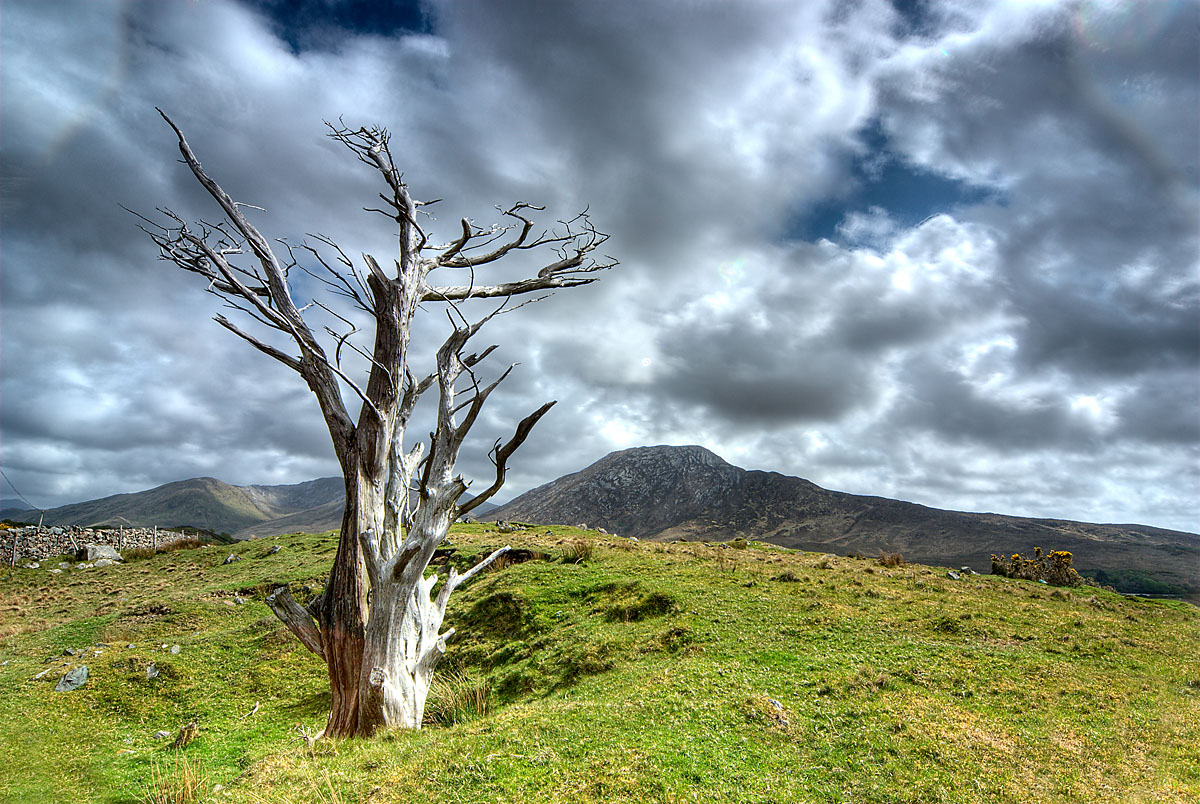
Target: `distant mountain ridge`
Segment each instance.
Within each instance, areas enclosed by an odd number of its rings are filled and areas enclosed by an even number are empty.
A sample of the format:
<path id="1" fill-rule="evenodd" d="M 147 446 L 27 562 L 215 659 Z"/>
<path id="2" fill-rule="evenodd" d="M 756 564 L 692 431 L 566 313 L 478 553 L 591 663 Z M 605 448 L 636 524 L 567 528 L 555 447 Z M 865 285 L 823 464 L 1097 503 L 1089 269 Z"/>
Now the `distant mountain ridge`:
<path id="1" fill-rule="evenodd" d="M 529 491 L 497 509 L 490 517 L 543 524 L 584 524 L 639 538 L 725 540 L 739 535 L 797 549 L 878 555 L 882 550 L 901 552 L 909 561 L 953 566 L 968 565 L 987 572 L 991 553 L 1031 552 L 1034 548 L 1070 550 L 1080 571 L 1103 571 L 1109 576 L 1139 572 L 1189 594 L 1200 595 L 1200 535 L 1138 525 L 1108 525 L 940 510 L 908 502 L 829 491 L 801 478 L 735 467 L 703 447 L 656 446 L 614 452 L 586 468 Z"/>
<path id="2" fill-rule="evenodd" d="M 200 528 L 217 533 L 227 533 L 237 539 L 272 536 L 292 532 L 320 533 L 340 528 L 344 509 L 344 483 L 341 477 L 327 477 L 295 484 L 234 486 L 209 476 L 173 482 L 145 491 L 115 495 L 46 510 L 42 523 L 47 526 L 79 525 L 83 526 L 172 527 L 183 526 Z M 0 518 L 37 522 L 41 512 L 25 508 L 9 507 L 0 510 Z M 496 507 L 485 502 L 478 510 L 484 514 Z"/>
<path id="3" fill-rule="evenodd" d="M 47 525 L 196 527 L 245 539 L 252 532 L 264 536 L 287 531 L 275 529 L 273 523 L 286 520 L 308 525 L 317 532 L 339 527 L 345 488 L 341 478 L 329 477 L 296 484 L 268 486 L 264 485 L 234 486 L 208 476 L 173 482 L 146 491 L 114 495 L 46 510 L 43 521 Z M 40 512 L 11 508 L 0 511 L 0 517 L 36 522 Z"/>

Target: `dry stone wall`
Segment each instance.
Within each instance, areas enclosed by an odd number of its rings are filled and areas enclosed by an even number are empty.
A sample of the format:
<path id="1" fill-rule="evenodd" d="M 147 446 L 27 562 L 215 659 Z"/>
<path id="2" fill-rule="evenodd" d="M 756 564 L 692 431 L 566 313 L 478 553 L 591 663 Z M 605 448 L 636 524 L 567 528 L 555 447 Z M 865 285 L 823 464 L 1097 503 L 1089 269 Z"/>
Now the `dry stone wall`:
<path id="1" fill-rule="evenodd" d="M 139 548 L 157 548 L 185 537 L 178 532 L 153 528 L 133 528 L 99 529 L 69 526 L 65 527 L 47 527 L 27 526 L 0 530 L 0 560 L 3 564 L 14 565 L 22 561 L 33 561 L 75 552 L 87 544 L 109 545 L 119 550 Z"/>

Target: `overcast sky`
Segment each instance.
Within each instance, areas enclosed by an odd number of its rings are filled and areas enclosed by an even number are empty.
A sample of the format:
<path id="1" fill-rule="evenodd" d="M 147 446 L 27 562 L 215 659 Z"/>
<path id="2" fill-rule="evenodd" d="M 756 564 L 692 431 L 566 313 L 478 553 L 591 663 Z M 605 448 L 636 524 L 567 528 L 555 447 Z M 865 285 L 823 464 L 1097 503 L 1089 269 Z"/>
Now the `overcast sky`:
<path id="1" fill-rule="evenodd" d="M 315 400 L 297 377 L 213 323 L 219 304 L 198 279 L 163 263 L 122 204 L 149 215 L 166 206 L 189 219 L 217 214 L 183 164 L 155 105 L 177 120 L 209 173 L 242 203 L 268 237 L 334 236 L 351 256 L 365 251 L 390 261 L 395 245 L 385 219 L 362 212 L 380 188 L 368 170 L 325 134 L 323 119 L 384 126 L 415 197 L 440 199 L 429 228 L 452 234 L 461 215 L 490 224 L 497 206 L 520 200 L 546 204 L 548 222 L 588 207 L 620 265 L 597 282 L 494 320 L 480 338 L 501 344 L 491 368 L 522 364 L 493 397 L 460 466 L 484 481 L 487 446 L 545 400 L 560 400 L 514 459 L 504 499 L 631 445 L 702 444 L 736 465 L 802 476 L 830 489 L 911 500 L 935 507 L 1200 530 L 1200 96 L 1200 9 L 1194 1 L 759 2 L 587 0 L 404 3 L 264 0 L 160 0 L 141 2 L 5 0 L 0 11 L 0 268 L 0 464 L 23 495 L 42 508 L 208 474 L 235 484 L 293 483 L 338 472 Z M 416 345 L 431 368 L 433 323 L 424 323 Z"/>

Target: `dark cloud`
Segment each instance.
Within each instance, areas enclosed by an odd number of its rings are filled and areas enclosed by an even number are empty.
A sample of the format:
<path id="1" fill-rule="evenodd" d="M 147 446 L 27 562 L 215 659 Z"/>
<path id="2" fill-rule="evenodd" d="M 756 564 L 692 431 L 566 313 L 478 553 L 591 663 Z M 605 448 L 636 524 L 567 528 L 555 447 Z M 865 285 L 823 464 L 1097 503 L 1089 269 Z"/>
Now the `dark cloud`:
<path id="1" fill-rule="evenodd" d="M 184 167 L 155 105 L 179 121 L 206 167 L 270 235 L 296 242 L 316 231 L 387 261 L 395 247 L 386 220 L 360 212 L 378 192 L 371 174 L 325 135 L 323 120 L 387 125 L 415 196 L 443 199 L 426 223 L 436 237 L 452 237 L 462 214 L 490 224 L 496 203 L 544 202 L 549 223 L 588 207 L 622 264 L 601 282 L 492 321 L 482 339 L 500 344 L 490 376 L 519 361 L 463 451 L 462 472 L 486 486 L 491 445 L 546 399 L 560 400 L 513 461 L 507 496 L 636 443 L 701 443 L 739 464 L 800 474 L 827 486 L 944 506 L 1196 528 L 1200 274 L 1200 90 L 1196 3 L 1012 3 L 633 3 L 377 4 L 215 2 L 5 5 L 0 127 L 2 328 L 0 423 L 5 471 L 32 500 L 51 505 L 205 474 L 240 483 L 296 482 L 338 471 L 316 404 L 296 377 L 213 324 L 216 300 L 156 257 L 122 204 L 149 216 L 165 205 L 190 220 L 217 212 Z M 413 342 L 436 345 L 446 322 L 431 308 Z M 541 267 L 532 257 L 488 270 L 496 280 Z M 797 222 L 820 211 L 819 231 Z M 299 298 L 319 288 L 298 280 Z"/>

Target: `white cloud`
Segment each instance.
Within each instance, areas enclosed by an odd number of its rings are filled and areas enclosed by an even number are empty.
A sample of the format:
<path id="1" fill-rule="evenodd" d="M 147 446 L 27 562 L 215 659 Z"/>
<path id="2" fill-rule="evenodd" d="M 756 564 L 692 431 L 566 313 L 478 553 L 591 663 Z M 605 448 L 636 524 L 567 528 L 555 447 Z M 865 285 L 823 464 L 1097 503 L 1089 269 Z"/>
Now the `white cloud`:
<path id="1" fill-rule="evenodd" d="M 277 23 L 232 0 L 206 2 L 5 6 L 3 92 L 3 464 L 25 493 L 51 504 L 207 473 L 232 482 L 294 482 L 337 471 L 315 404 L 297 379 L 209 322 L 214 299 L 155 259 L 119 203 L 146 212 L 165 204 L 189 218 L 215 211 L 176 158 L 171 134 L 152 109 L 159 104 L 181 123 L 204 163 L 236 198 L 268 209 L 254 218 L 270 236 L 332 235 L 353 255 L 394 250 L 386 221 L 359 211 L 376 193 L 370 174 L 323 135 L 322 119 L 387 125 L 416 196 L 445 198 L 429 227 L 444 236 L 463 214 L 490 223 L 494 203 L 546 202 L 551 220 L 588 206 L 623 265 L 599 283 L 492 322 L 496 365 L 524 363 L 498 394 L 463 465 L 469 476 L 487 475 L 486 448 L 544 399 L 560 399 L 515 461 L 510 490 L 543 482 L 631 443 L 700 443 L 747 467 L 780 469 L 853 492 L 899 495 L 933 505 L 1195 527 L 1200 353 L 1196 341 L 1200 98 L 1191 4 L 1126 3 L 925 3 L 925 26 L 912 33 L 890 3 L 579 3 L 431 4 L 431 34 L 326 38 L 323 49 L 297 50 L 276 36 Z M 884 200 L 844 216 L 838 242 L 790 243 L 785 235 L 805 208 L 846 197 L 865 128 L 879 120 L 893 163 L 997 190 L 988 202 L 946 210 L 912 227 Z"/>

